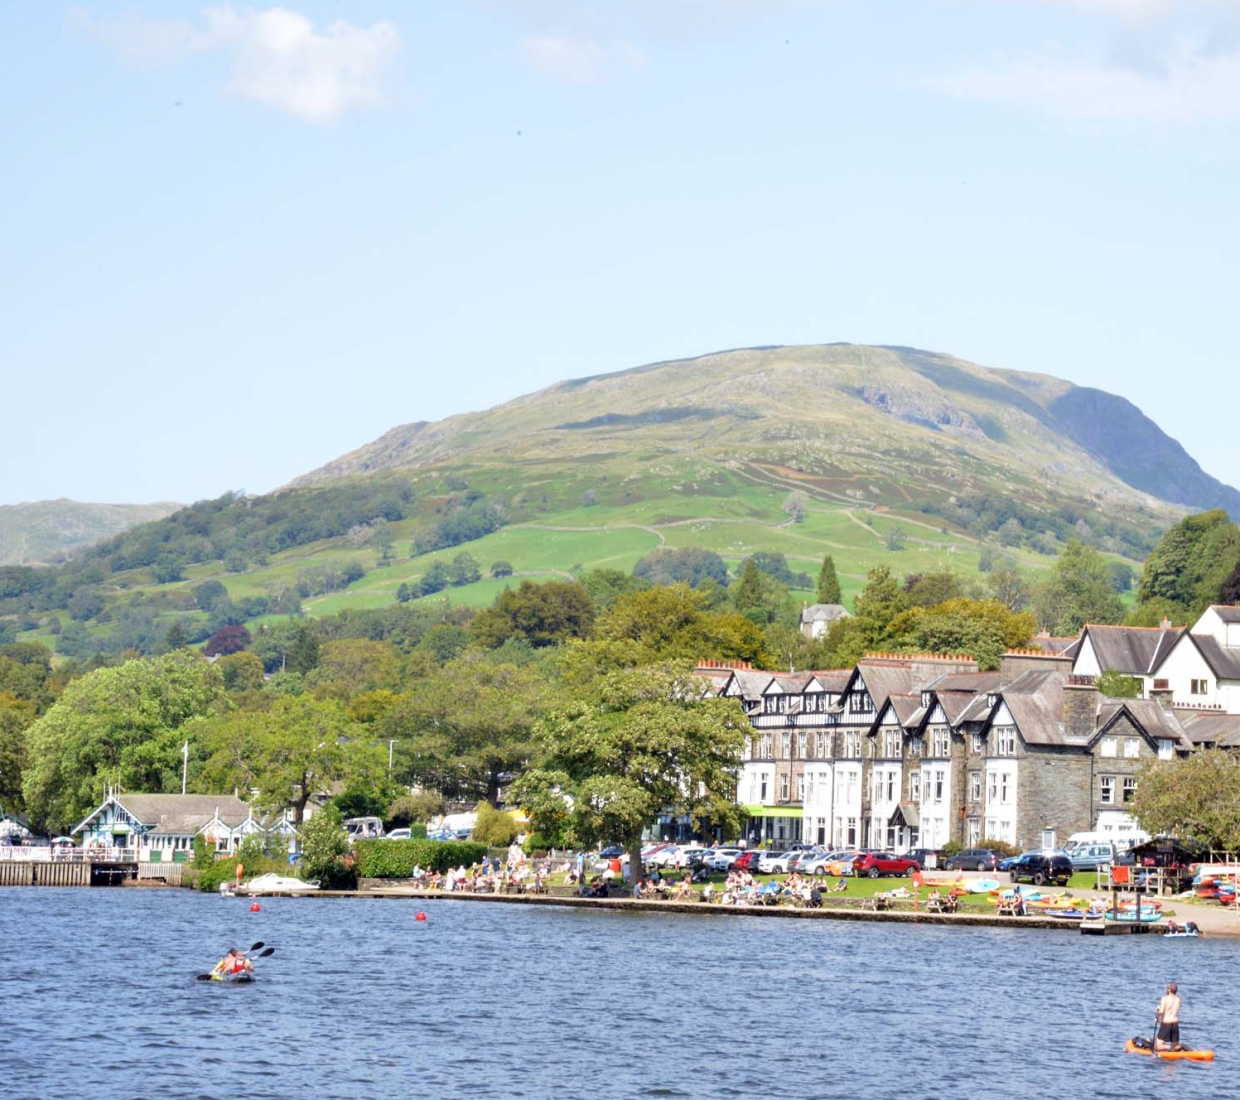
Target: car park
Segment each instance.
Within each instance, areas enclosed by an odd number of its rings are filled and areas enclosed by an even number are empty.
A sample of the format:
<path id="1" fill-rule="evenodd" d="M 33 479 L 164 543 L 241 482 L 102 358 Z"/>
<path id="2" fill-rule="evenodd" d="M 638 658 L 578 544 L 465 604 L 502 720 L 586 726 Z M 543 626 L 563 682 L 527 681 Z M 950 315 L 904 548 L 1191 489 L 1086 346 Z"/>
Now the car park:
<path id="1" fill-rule="evenodd" d="M 869 852 L 857 855 L 853 864 L 853 874 L 876 878 L 886 875 L 910 876 L 920 870 L 920 865 L 916 860 L 883 852 Z"/>
<path id="2" fill-rule="evenodd" d="M 979 848 L 967 848 L 947 858 L 944 864 L 946 870 L 960 870 L 997 871 L 1001 855 L 993 849 Z"/>
<path id="3" fill-rule="evenodd" d="M 1033 851 L 1022 854 L 1014 860 L 1008 870 L 1012 882 L 1030 881 L 1037 887 L 1052 881 L 1061 887 L 1066 886 L 1073 872 L 1072 862 L 1064 853 L 1055 851 Z"/>

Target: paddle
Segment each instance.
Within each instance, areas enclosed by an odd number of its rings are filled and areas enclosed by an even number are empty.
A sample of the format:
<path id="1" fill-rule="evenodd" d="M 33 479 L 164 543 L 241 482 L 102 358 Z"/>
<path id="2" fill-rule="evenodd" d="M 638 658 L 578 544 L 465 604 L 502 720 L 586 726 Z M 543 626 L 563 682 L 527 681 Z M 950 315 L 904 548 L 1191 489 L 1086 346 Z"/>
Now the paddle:
<path id="1" fill-rule="evenodd" d="M 264 958 L 269 957 L 276 951 L 275 947 L 268 947 L 255 956 L 257 958 Z M 209 981 L 213 980 L 213 974 L 209 972 L 204 974 L 199 974 L 195 976 L 195 980 L 200 981 Z M 260 941 L 250 949 L 247 955 L 252 952 L 263 946 L 263 942 Z"/>

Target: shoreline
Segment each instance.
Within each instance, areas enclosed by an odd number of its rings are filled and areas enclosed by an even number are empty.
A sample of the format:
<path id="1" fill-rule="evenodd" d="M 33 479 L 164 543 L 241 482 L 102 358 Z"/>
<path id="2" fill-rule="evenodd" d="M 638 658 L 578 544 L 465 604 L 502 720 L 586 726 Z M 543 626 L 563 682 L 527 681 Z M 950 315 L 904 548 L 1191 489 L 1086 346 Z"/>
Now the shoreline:
<path id="1" fill-rule="evenodd" d="M 942 914 L 908 910 L 875 910 L 858 907 L 824 907 L 817 909 L 789 906 L 727 906 L 711 903 L 623 898 L 585 898 L 570 896 L 474 893 L 466 891 L 447 891 L 409 887 L 384 887 L 375 889 L 327 890 L 269 896 L 307 898 L 424 899 L 469 902 L 527 905 L 648 913 L 674 913 L 679 915 L 768 917 L 798 919 L 823 919 L 937 925 L 1079 931 L 1076 923 L 1035 916 L 1011 917 L 988 913 Z"/>
<path id="2" fill-rule="evenodd" d="M 818 909 L 789 906 L 727 906 L 711 903 L 622 898 L 585 898 L 570 896 L 477 893 L 392 886 L 349 890 L 321 890 L 290 894 L 256 895 L 252 897 L 353 898 L 409 900 L 420 899 L 501 904 L 528 905 L 643 913 L 673 913 L 678 915 L 767 917 L 812 920 L 816 919 L 960 927 L 1016 929 L 1074 932 L 1081 936 L 1080 923 L 1032 914 L 1022 917 L 1000 916 L 996 913 L 931 913 L 924 910 L 899 909 L 875 910 L 858 907 L 824 906 Z M 1201 920 L 1197 913 L 1192 917 L 1202 929 L 1203 938 L 1240 940 L 1240 923 L 1229 912 L 1212 914 L 1234 924 L 1220 927 L 1217 920 Z M 1160 924 L 1157 929 L 1139 933 L 1160 939 L 1166 926 Z M 237 895 L 248 900 L 252 895 Z"/>

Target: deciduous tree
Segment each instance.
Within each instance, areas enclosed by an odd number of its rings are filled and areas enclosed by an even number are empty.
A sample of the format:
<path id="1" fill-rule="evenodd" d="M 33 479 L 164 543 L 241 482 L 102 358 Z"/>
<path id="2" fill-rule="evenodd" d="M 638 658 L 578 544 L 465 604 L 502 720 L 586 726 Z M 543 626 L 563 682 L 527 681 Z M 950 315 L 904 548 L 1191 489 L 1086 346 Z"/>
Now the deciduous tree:
<path id="1" fill-rule="evenodd" d="M 29 762 L 22 787 L 30 812 L 39 823 L 69 828 L 101 801 L 109 783 L 132 790 L 156 793 L 180 789 L 182 730 L 190 719 L 211 714 L 222 702 L 222 684 L 218 671 L 195 654 L 180 649 L 159 658 L 132 660 L 118 667 L 99 669 L 70 684 L 55 704 L 27 730 L 26 745 Z"/>
<path id="2" fill-rule="evenodd" d="M 739 826 L 739 808 L 733 800 L 748 723 L 733 701 L 703 696 L 702 686 L 685 666 L 664 665 L 605 674 L 569 699 L 539 724 L 540 762 L 514 784 L 510 797 L 529 812 L 536 831 L 552 835 L 562 832 L 566 819 L 581 843 L 620 843 L 629 850 L 631 867 L 639 874 L 642 831 L 662 814 L 687 815 L 698 830 L 715 823 L 729 830 Z"/>
<path id="3" fill-rule="evenodd" d="M 1218 851 L 1234 852 L 1240 850 L 1240 757 L 1222 750 L 1197 751 L 1186 758 L 1167 761 L 1151 760 L 1141 769 L 1135 794 L 1129 809 L 1145 831 L 1155 835 L 1166 834 L 1195 838 Z"/>

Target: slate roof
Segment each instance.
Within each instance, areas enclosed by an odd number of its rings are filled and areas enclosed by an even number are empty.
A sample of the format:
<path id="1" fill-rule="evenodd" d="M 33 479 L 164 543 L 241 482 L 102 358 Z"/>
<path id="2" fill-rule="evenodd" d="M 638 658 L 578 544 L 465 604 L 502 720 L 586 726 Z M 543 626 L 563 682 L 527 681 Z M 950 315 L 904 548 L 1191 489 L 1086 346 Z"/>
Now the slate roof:
<path id="1" fill-rule="evenodd" d="M 892 694 L 906 694 L 914 687 L 912 667 L 887 663 L 868 663 L 863 659 L 857 663 L 857 668 L 874 704 L 876 711 L 880 711 Z"/>
<path id="2" fill-rule="evenodd" d="M 1211 610 L 1214 611 L 1221 621 L 1225 623 L 1236 623 L 1240 622 L 1240 606 L 1232 605 L 1211 605 Z"/>
<path id="3" fill-rule="evenodd" d="M 239 826 L 250 817 L 250 807 L 234 795 L 126 794 L 114 795 L 114 800 L 152 833 L 180 835 L 194 834 L 215 817 L 218 810 L 221 821 L 230 827 Z M 73 831 L 78 831 L 101 811 L 101 806 Z"/>
<path id="4" fill-rule="evenodd" d="M 1153 740 L 1172 740 L 1181 748 L 1191 748 L 1192 744 L 1186 736 L 1183 726 L 1175 714 L 1166 710 L 1156 699 L 1118 699 L 1112 700 L 1104 698 L 1099 706 L 1097 728 L 1099 732 L 1105 731 L 1125 710 L 1140 728 Z"/>
<path id="5" fill-rule="evenodd" d="M 821 685 L 826 692 L 837 695 L 842 694 L 846 688 L 852 674 L 852 669 L 836 669 L 834 670 L 825 670 L 813 671 L 809 674 Z"/>
<path id="6" fill-rule="evenodd" d="M 1033 637 L 1027 644 L 1027 648 L 1040 649 L 1048 653 L 1075 656 L 1075 648 L 1080 639 L 1080 635 L 1066 636 L 1052 636 L 1048 634 L 1040 634 Z M 1072 649 L 1071 655 L 1067 652 Z"/>
<path id="7" fill-rule="evenodd" d="M 1001 674 L 997 671 L 975 672 L 957 672 L 945 674 L 931 683 L 929 687 L 937 693 L 950 692 L 984 693 L 995 690 L 1001 682 Z"/>
<path id="8" fill-rule="evenodd" d="M 1204 712 L 1180 716 L 1187 739 L 1194 745 L 1210 744 L 1230 748 L 1240 748 L 1240 715 L 1233 715 L 1214 712 Z"/>
<path id="9" fill-rule="evenodd" d="M 1212 635 L 1192 634 L 1191 638 L 1214 674 L 1221 679 L 1240 679 L 1240 649 L 1221 645 Z"/>
<path id="10" fill-rule="evenodd" d="M 914 723 L 914 717 L 921 709 L 920 694 L 893 694 L 888 698 L 901 725 L 907 727 Z"/>
<path id="11" fill-rule="evenodd" d="M 1072 743 L 1067 736 L 1063 721 L 1063 689 L 1067 675 L 1055 670 L 1029 670 L 1001 689 L 1001 694 L 1025 744 L 1047 746 L 1064 746 Z"/>
<path id="12" fill-rule="evenodd" d="M 735 670 L 734 675 L 742 697 L 748 702 L 759 700 L 773 678 L 770 672 L 751 670 Z"/>
<path id="13" fill-rule="evenodd" d="M 964 714 L 974 699 L 978 697 L 976 693 L 965 691 L 941 691 L 936 693 L 938 699 L 948 723 L 954 727 L 962 721 Z M 990 688 L 981 690 L 981 699 L 985 704 L 987 692 L 998 688 L 997 682 Z"/>
<path id="14" fill-rule="evenodd" d="M 1090 624 L 1085 627 L 1084 633 L 1089 635 L 1100 670 L 1112 669 L 1127 675 L 1151 675 L 1186 630 L 1182 627 L 1161 628 L 1132 627 Z"/>
<path id="15" fill-rule="evenodd" d="M 810 677 L 809 673 L 794 674 L 775 674 L 772 678 L 783 690 L 784 694 L 800 694 L 809 683 Z"/>

